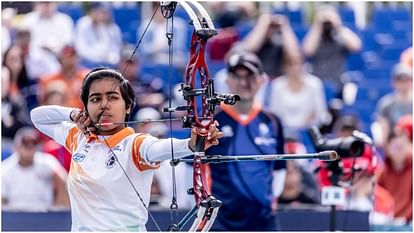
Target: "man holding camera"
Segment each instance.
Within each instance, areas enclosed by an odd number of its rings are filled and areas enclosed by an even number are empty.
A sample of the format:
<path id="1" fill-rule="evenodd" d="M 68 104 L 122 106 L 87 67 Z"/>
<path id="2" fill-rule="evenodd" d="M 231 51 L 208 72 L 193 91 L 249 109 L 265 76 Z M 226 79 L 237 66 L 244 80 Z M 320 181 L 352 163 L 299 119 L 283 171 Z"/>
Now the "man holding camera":
<path id="1" fill-rule="evenodd" d="M 303 51 L 306 57 L 311 58 L 312 66 L 312 74 L 332 84 L 336 90 L 336 96 L 334 97 L 342 98 L 342 85 L 340 77 L 346 68 L 346 59 L 348 54 L 352 52 L 358 52 L 361 48 L 361 41 L 358 36 L 343 24 L 338 14 L 332 6 L 325 6 L 318 10 L 313 23 L 303 42 Z"/>

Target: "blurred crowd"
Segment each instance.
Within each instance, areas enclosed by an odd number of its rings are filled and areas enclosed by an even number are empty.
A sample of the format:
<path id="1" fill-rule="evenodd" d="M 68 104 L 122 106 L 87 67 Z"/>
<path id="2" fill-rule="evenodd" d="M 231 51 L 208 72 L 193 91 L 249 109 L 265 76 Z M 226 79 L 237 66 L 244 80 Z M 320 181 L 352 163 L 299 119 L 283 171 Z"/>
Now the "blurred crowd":
<path id="1" fill-rule="evenodd" d="M 218 92 L 228 93 L 227 68 L 231 55 L 244 51 L 255 53 L 263 64 L 264 80 L 255 98 L 267 110 L 280 118 L 285 132 L 285 153 L 304 153 L 313 151 L 303 137 L 305 130 L 315 125 L 326 135 L 333 138 L 351 136 L 355 130 L 368 134 L 364 154 L 357 158 L 346 158 L 333 165 L 329 163 L 303 160 L 288 161 L 284 188 L 278 199 L 278 208 L 298 208 L 309 204 L 320 205 L 321 188 L 334 184 L 346 188 L 348 204 L 341 208 L 370 211 L 371 222 L 377 224 L 404 224 L 412 222 L 412 77 L 412 44 L 400 51 L 398 58 L 387 64 L 389 92 L 378 97 L 368 125 L 358 111 L 352 111 L 349 102 L 355 101 L 358 83 L 344 81 L 349 57 L 364 49 L 361 32 L 343 22 L 334 4 L 315 6 L 303 37 L 298 36 L 288 15 L 271 10 L 256 2 L 209 2 L 204 4 L 212 15 L 219 34 L 210 40 L 207 52 L 208 64 L 213 66 L 211 74 Z M 135 46 L 124 39 L 122 27 L 113 18 L 113 5 L 99 2 L 81 4 L 85 14 L 76 19 L 58 10 L 59 2 L 30 2 L 2 6 L 2 208 L 29 211 L 69 207 L 64 181 L 70 170 L 71 157 L 64 147 L 36 131 L 29 120 L 29 110 L 42 105 L 57 105 L 84 108 L 79 96 L 83 78 L 90 69 L 100 65 L 119 69 L 134 86 L 138 104 L 131 114 L 134 121 L 165 119 L 169 116 L 161 111 L 171 101 L 173 106 L 186 104 L 178 90 L 188 58 L 188 24 L 185 17 L 173 17 L 173 73 L 180 76 L 174 83 L 173 93 L 169 93 L 169 73 L 150 72 L 143 68 L 158 65 L 167 67 L 169 63 L 169 49 L 166 37 L 166 23 L 160 11 L 156 13 L 134 57 L 131 56 Z M 170 204 L 172 189 L 169 163 L 164 163 L 156 174 L 152 191 L 153 202 L 167 208 Z M 191 186 L 191 165 L 181 164 L 176 168 L 179 179 L 177 188 L 180 207 L 191 208 L 192 198 L 186 195 L 186 188 Z M 167 138 L 171 134 L 166 122 L 131 124 L 137 131 Z M 143 33 L 153 12 L 159 3 L 133 3 L 151 12 L 135 29 L 137 43 Z M 174 136 L 187 137 L 190 131 L 182 130 L 180 122 L 173 122 Z M 174 113 L 173 117 L 180 117 L 183 113 Z"/>

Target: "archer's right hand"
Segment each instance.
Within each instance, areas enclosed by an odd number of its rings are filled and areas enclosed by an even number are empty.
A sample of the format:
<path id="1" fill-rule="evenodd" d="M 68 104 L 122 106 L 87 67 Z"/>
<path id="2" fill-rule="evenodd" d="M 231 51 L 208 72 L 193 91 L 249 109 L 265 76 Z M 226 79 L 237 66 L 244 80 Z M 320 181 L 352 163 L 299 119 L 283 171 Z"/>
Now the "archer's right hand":
<path id="1" fill-rule="evenodd" d="M 93 126 L 92 121 L 89 116 L 87 112 L 84 110 L 79 109 L 75 109 L 71 111 L 70 117 L 73 123 L 75 123 L 80 130 L 86 135 L 88 135 L 92 132 L 95 132 L 96 130 L 97 129 Z"/>

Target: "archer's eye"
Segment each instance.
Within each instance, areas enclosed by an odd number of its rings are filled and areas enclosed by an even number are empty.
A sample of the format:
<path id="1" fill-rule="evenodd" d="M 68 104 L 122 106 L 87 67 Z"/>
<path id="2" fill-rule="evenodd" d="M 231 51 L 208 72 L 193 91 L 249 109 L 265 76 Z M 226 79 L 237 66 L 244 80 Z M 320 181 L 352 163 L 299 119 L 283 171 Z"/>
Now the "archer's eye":
<path id="1" fill-rule="evenodd" d="M 109 102 L 110 101 L 114 101 L 119 99 L 119 97 L 115 95 L 112 95 L 108 97 Z"/>
<path id="2" fill-rule="evenodd" d="M 96 103 L 100 100 L 99 99 L 98 97 L 94 97 L 89 100 L 91 103 Z"/>

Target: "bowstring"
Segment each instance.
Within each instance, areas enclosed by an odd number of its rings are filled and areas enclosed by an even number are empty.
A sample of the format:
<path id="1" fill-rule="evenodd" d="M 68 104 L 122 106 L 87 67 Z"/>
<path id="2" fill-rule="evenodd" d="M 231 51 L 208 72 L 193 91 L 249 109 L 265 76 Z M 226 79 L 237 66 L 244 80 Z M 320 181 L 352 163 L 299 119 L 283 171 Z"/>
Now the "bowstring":
<path id="1" fill-rule="evenodd" d="M 166 19 L 166 37 L 168 41 L 168 64 L 169 70 L 168 74 L 169 78 L 169 93 L 170 97 L 168 103 L 169 109 L 173 108 L 172 107 L 173 87 L 173 79 L 172 75 L 173 63 L 173 49 L 174 27 L 174 19 L 173 15 L 175 11 L 175 6 L 172 6 L 171 12 L 163 13 L 163 15 Z M 178 213 L 177 192 L 175 163 L 171 163 L 172 191 L 172 196 L 170 208 L 170 223 L 172 227 L 176 223 L 176 219 L 178 219 Z M 169 123 L 170 135 L 171 157 L 171 161 L 175 161 L 173 142 L 173 124 L 172 111 L 169 111 Z M 169 19 L 171 19 L 171 24 L 169 24 Z"/>

